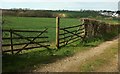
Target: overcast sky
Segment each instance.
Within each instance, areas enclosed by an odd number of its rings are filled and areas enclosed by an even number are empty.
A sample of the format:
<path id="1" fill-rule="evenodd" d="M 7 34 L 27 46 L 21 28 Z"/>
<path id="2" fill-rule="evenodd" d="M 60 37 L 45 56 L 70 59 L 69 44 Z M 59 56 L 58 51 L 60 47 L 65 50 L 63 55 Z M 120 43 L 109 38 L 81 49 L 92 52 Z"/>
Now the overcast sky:
<path id="1" fill-rule="evenodd" d="M 112 1 L 108 0 L 0 0 L 2 1 L 1 4 L 1 8 L 26 8 L 35 9 L 39 9 L 54 10 L 64 10 L 62 9 L 67 10 L 78 10 L 82 9 L 91 10 L 111 10 L 115 11 L 113 10 L 118 10 L 118 4 L 119 0 L 110 0 Z"/>

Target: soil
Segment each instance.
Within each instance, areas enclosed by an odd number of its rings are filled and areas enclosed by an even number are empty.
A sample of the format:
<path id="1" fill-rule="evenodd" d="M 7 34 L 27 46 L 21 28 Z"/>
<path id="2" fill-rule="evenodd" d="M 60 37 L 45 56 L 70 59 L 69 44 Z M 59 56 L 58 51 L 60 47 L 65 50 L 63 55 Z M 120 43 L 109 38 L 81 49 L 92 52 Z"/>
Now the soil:
<path id="1" fill-rule="evenodd" d="M 56 62 L 47 64 L 42 64 L 44 65 L 40 66 L 31 72 L 79 72 L 79 68 L 80 64 L 81 64 L 90 58 L 97 56 L 104 52 L 104 50 L 108 50 L 106 49 L 108 48 L 113 44 L 118 44 L 118 38 L 115 38 L 115 39 L 108 41 L 105 42 L 101 44 L 96 47 L 94 47 L 86 51 L 80 52 L 70 57 L 65 58 L 61 60 L 57 60 Z M 99 70 L 96 71 L 102 72 L 101 71 L 105 72 L 109 72 L 118 71 L 117 65 L 118 61 L 117 63 L 118 59 L 117 61 L 117 54 L 115 59 L 114 57 L 113 61 L 112 59 L 110 63 L 104 66 L 104 68 L 100 68 Z"/>

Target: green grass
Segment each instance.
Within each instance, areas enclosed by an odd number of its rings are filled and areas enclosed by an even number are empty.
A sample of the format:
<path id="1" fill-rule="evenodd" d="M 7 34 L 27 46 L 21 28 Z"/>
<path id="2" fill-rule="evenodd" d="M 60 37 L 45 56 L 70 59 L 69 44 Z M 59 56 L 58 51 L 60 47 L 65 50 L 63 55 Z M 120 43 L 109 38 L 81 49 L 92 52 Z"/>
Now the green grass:
<path id="1" fill-rule="evenodd" d="M 59 59 L 64 57 L 67 56 L 72 55 L 76 52 L 82 50 L 86 49 L 85 48 L 78 46 L 67 46 L 67 47 L 59 49 L 60 50 L 55 50 L 53 47 L 52 51 L 53 50 L 52 52 L 54 56 L 51 56 L 51 53 L 48 51 L 42 51 L 41 53 L 41 50 L 47 50 L 43 48 L 34 49 L 27 51 L 23 51 L 22 54 L 18 55 L 7 55 L 3 56 L 3 72 L 10 72 L 19 71 L 23 70 L 22 71 L 27 69 L 28 71 L 30 68 L 34 68 L 34 66 L 45 63 L 50 63 L 50 62 L 55 60 L 55 59 L 59 58 Z M 56 27 L 55 29 L 56 24 L 55 23 L 56 19 L 54 18 L 42 18 L 26 17 L 12 17 L 6 16 L 2 18 L 6 21 L 5 22 L 3 25 L 3 29 L 19 29 L 36 30 L 40 30 L 45 28 L 46 26 L 48 29 L 48 34 L 46 34 L 49 38 L 50 43 L 52 43 L 49 45 L 55 46 L 55 33 Z M 60 21 L 61 24 L 59 25 L 62 27 L 66 26 L 70 26 L 77 25 L 81 23 L 79 20 L 80 19 L 72 18 L 61 18 Z M 36 36 L 36 35 L 32 33 L 28 34 L 26 34 L 24 33 L 25 36 L 31 36 L 29 35 L 35 36 Z M 13 41 L 16 42 L 21 42 L 21 40 L 16 40 L 18 41 Z M 6 34 L 5 34 L 5 36 L 10 36 Z M 6 41 L 7 43 L 9 42 L 7 41 Z M 3 42 L 5 42 L 4 40 Z"/>
<path id="2" fill-rule="evenodd" d="M 27 70 L 25 69 L 30 70 L 28 69 L 34 67 L 34 65 L 41 64 L 54 60 L 54 59 L 59 58 L 66 56 L 71 55 L 76 51 L 74 50 L 78 50 L 74 47 L 67 47 L 69 48 L 64 48 L 57 51 L 53 49 L 53 54 L 57 56 L 51 56 L 51 54 L 47 51 L 41 52 L 41 50 L 47 50 L 43 48 L 33 49 L 29 51 L 23 51 L 22 54 L 18 55 L 5 55 L 3 58 L 3 69 L 4 73 L 6 71 L 15 72 L 13 71 Z M 3 18 L 5 21 L 2 27 L 4 28 L 2 29 L 20 29 L 35 30 L 39 30 L 43 29 L 42 30 L 47 27 L 48 29 L 48 34 L 46 34 L 49 38 L 50 43 L 54 48 L 55 46 L 55 37 L 56 23 L 55 25 L 56 19 L 54 18 L 40 18 L 36 17 L 38 18 L 32 17 L 16 17 L 4 16 Z M 62 18 L 60 21 L 60 25 L 61 27 L 77 25 L 80 24 L 80 23 L 79 19 L 73 18 Z M 24 35 L 29 36 L 35 36 L 37 35 L 32 33 L 26 34 L 24 32 Z M 21 40 L 16 40 L 18 41 L 14 41 L 14 43 L 19 42 L 21 42 Z M 3 34 L 3 36 L 6 35 L 4 36 L 9 36 L 9 34 L 5 33 L 7 34 Z M 3 41 L 4 43 L 8 43 L 10 41 Z M 82 48 L 83 49 L 78 49 L 80 50 L 84 49 Z"/>
<path id="3" fill-rule="evenodd" d="M 89 41 L 85 43 L 81 44 L 83 43 L 75 42 L 74 44 L 68 45 L 67 46 L 60 49 L 50 49 L 53 51 L 51 51 L 53 55 L 50 55 L 52 54 L 48 51 L 45 51 L 47 50 L 43 48 L 39 48 L 26 51 L 22 51 L 22 53 L 18 55 L 8 55 L 8 54 L 3 56 L 3 72 L 25 72 L 31 70 L 32 70 L 43 64 L 46 64 L 54 62 L 58 59 L 62 59 L 62 58 L 71 56 L 78 52 L 86 51 L 87 50 L 98 45 L 103 41 L 99 40 L 97 41 Z"/>
<path id="4" fill-rule="evenodd" d="M 41 51 L 40 47 L 39 49 L 35 49 L 27 51 L 24 52 L 23 50 L 22 54 L 16 55 L 4 55 L 3 58 L 3 72 L 28 72 L 29 70 L 34 69 L 42 64 L 46 64 L 54 62 L 58 59 L 61 59 L 65 57 L 71 56 L 77 52 L 80 51 L 84 51 L 88 49 L 88 47 L 83 47 L 85 48 L 78 46 L 74 47 L 66 47 L 59 50 L 53 50 L 52 53 L 53 51 L 53 56 L 50 56 L 52 55 L 48 52 L 50 51 Z"/>
<path id="5" fill-rule="evenodd" d="M 3 72 L 4 72 L 27 71 L 36 67 L 39 65 L 49 63 L 56 61 L 56 59 L 60 59 L 66 57 L 66 56 L 70 56 L 78 52 L 88 49 L 92 47 L 94 47 L 98 45 L 104 41 L 104 39 L 98 38 L 93 38 L 95 39 L 87 40 L 85 41 L 87 42 L 75 42 L 74 44 L 68 45 L 67 46 L 62 48 L 58 50 L 54 49 L 56 48 L 51 48 L 52 52 L 54 56 L 51 56 L 51 54 L 48 50 L 47 52 L 46 49 L 42 48 L 34 49 L 27 51 L 23 51 L 22 54 L 18 55 L 8 55 L 8 54 L 3 56 Z M 46 26 L 48 29 L 48 34 L 46 34 L 49 38 L 48 40 L 50 41 L 50 45 L 54 47 L 55 47 L 55 29 L 56 31 L 55 26 L 56 26 L 55 23 L 55 18 L 43 18 L 27 17 L 15 17 L 5 16 L 2 18 L 6 21 L 5 22 L 3 25 L 3 29 L 19 29 L 40 30 L 45 28 Z M 74 18 L 61 18 L 60 22 L 60 26 L 63 27 L 76 25 L 81 24 L 80 19 Z M 29 34 L 23 34 L 27 36 L 29 35 L 29 36 L 31 35 L 36 36 L 36 35 L 31 33 Z M 18 41 L 18 40 L 14 42 L 20 42 L 20 40 Z M 41 51 L 44 50 L 46 51 Z"/>
<path id="6" fill-rule="evenodd" d="M 5 22 L 3 25 L 3 29 L 11 29 L 9 28 L 14 29 L 32 29 L 36 30 L 37 28 L 37 30 L 47 27 L 47 28 L 51 28 L 56 26 L 56 18 L 45 18 L 31 17 L 12 17 L 6 16 L 2 18 L 6 21 Z M 60 22 L 60 26 L 62 27 L 67 26 L 71 26 L 80 24 L 80 20 L 75 18 L 61 18 Z"/>
<path id="7" fill-rule="evenodd" d="M 5 22 L 2 27 L 4 28 L 2 29 L 20 29 L 35 30 L 42 30 L 46 28 L 48 28 L 48 34 L 47 35 L 50 39 L 48 40 L 55 42 L 55 38 L 56 34 L 55 36 L 56 30 L 55 26 L 56 28 L 56 18 L 42 18 L 28 17 L 12 17 L 6 16 L 2 18 L 6 21 Z M 73 18 L 61 18 L 60 21 L 60 27 L 71 26 L 75 25 L 79 25 L 81 23 L 79 19 Z"/>
<path id="8" fill-rule="evenodd" d="M 56 42 L 55 41 L 55 38 L 56 34 L 55 36 L 56 31 L 55 26 L 56 28 L 56 23 L 55 25 L 56 19 L 54 18 L 46 18 L 32 17 L 17 17 L 7 16 L 3 16 L 3 20 L 5 20 L 4 24 L 2 26 L 3 29 L 20 29 L 35 30 L 42 30 L 46 28 L 48 28 L 48 34 L 45 34 L 49 37 L 49 41 L 52 43 Z M 79 18 L 61 18 L 60 21 L 60 27 L 64 27 L 69 26 L 77 25 L 82 23 Z M 93 18 L 97 19 L 109 22 L 110 23 L 117 23 L 118 21 L 119 20 L 114 18 L 113 20 L 102 18 L 104 17 L 95 17 Z M 28 36 L 26 35 L 36 36 L 36 33 L 35 35 L 32 33 L 28 34 L 25 35 Z M 4 34 L 3 32 L 3 36 L 5 35 L 5 36 L 10 36 L 6 34 L 7 35 Z M 21 33 L 24 35 L 26 34 Z"/>
<path id="9" fill-rule="evenodd" d="M 120 24 L 120 20 L 118 19 L 106 19 L 108 20 L 104 19 L 101 18 L 100 20 L 102 20 L 104 22 L 112 24 Z"/>

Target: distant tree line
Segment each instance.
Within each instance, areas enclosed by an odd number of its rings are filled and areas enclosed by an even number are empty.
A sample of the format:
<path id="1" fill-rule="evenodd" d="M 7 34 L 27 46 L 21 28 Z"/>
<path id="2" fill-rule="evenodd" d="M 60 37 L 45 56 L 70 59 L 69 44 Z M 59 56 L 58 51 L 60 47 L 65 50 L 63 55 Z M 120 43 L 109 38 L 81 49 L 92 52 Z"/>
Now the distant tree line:
<path id="1" fill-rule="evenodd" d="M 61 17 L 71 17 L 71 18 L 75 17 L 79 18 L 83 17 L 87 17 L 90 16 L 88 17 L 92 16 L 95 17 L 99 15 L 101 16 L 103 16 L 98 13 L 102 11 L 87 10 L 74 11 L 64 10 L 33 10 L 25 8 L 26 9 L 20 9 L 22 8 L 17 9 L 13 8 L 15 9 L 2 9 L 3 11 L 3 16 L 12 16 L 27 17 L 52 17 L 50 18 L 58 16 Z M 104 10 L 104 11 L 101 12 L 111 12 L 113 11 L 109 11 Z M 120 14 L 119 10 L 117 13 Z"/>
<path id="2" fill-rule="evenodd" d="M 52 17 L 52 16 L 51 12 L 43 10 L 36 10 L 22 9 L 3 9 L 3 16 L 14 16 L 27 17 Z"/>

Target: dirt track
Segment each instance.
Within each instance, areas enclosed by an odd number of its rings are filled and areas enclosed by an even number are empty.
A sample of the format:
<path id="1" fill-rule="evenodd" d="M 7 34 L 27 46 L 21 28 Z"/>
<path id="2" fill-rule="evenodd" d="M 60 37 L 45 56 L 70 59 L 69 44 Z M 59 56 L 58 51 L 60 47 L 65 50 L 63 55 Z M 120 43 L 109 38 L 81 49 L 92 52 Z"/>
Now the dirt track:
<path id="1" fill-rule="evenodd" d="M 112 59 L 111 62 L 110 62 L 107 64 L 101 67 L 97 70 L 95 71 L 98 72 L 118 72 L 119 71 L 118 68 L 118 55 L 115 55 L 115 58 Z"/>
<path id="2" fill-rule="evenodd" d="M 42 65 L 44 66 L 41 66 L 38 68 L 32 71 L 35 72 L 79 72 L 79 68 L 80 64 L 81 64 L 86 60 L 93 57 L 97 56 L 104 52 L 104 50 L 105 50 L 111 46 L 113 44 L 118 44 L 118 38 L 110 41 L 107 41 L 103 43 L 96 47 L 90 49 L 84 52 L 80 52 L 76 54 L 71 57 L 66 58 L 61 60 L 59 60 L 53 63 Z M 112 69 L 113 68 L 109 68 L 109 66 L 105 68 L 110 69 L 106 71 L 112 71 Z M 115 65 L 112 63 L 114 62 L 118 63 L 116 61 L 112 61 L 110 66 Z M 112 67 L 115 69 L 117 69 L 116 65 L 115 67 Z M 118 70 L 113 70 L 113 71 L 117 71 Z"/>

